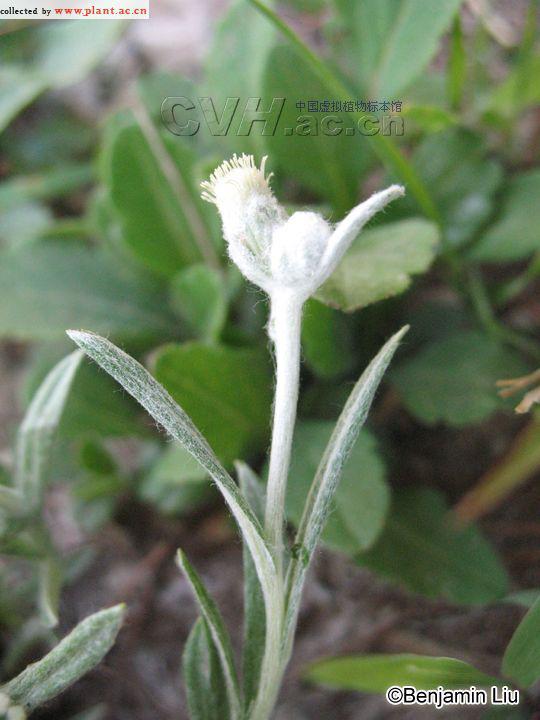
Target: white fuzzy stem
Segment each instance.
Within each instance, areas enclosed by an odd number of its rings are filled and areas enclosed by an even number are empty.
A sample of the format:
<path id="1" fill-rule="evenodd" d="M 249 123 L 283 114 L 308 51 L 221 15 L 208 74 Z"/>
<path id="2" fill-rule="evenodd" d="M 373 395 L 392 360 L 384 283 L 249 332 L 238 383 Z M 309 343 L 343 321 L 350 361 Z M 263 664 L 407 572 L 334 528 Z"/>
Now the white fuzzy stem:
<path id="1" fill-rule="evenodd" d="M 271 307 L 270 334 L 274 343 L 276 363 L 276 381 L 271 449 L 269 467 L 265 519 L 265 527 L 268 539 L 274 550 L 275 561 L 278 573 L 282 575 L 283 559 L 283 537 L 285 517 L 285 499 L 298 397 L 299 385 L 302 302 L 295 291 L 288 292 L 282 288 L 271 295 Z"/>
<path id="2" fill-rule="evenodd" d="M 275 597 L 266 603 L 266 634 L 265 651 L 262 662 L 258 694 L 248 720 L 266 720 L 270 717 L 278 695 L 284 671 L 282 648 L 282 637 L 284 616 L 283 561 L 284 545 L 285 501 L 293 435 L 296 418 L 299 385 L 302 299 L 296 291 L 292 292 L 281 288 L 271 295 L 271 315 L 269 333 L 275 348 L 276 370 L 276 384 L 273 417 L 273 426 L 265 511 L 265 531 L 273 550 L 280 588 Z"/>

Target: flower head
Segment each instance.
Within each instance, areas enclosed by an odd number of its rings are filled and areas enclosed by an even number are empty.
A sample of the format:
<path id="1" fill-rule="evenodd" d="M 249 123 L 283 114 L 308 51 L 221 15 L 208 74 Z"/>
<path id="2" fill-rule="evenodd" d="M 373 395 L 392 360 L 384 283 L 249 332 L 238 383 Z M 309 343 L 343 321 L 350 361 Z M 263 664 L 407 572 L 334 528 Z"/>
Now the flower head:
<path id="1" fill-rule="evenodd" d="M 244 155 L 234 157 L 223 163 L 214 171 L 209 180 L 202 183 L 204 199 L 215 204 L 220 212 L 229 255 L 246 277 L 271 295 L 278 289 L 291 291 L 302 302 L 312 295 L 334 270 L 359 231 L 372 216 L 392 200 L 404 194 L 402 186 L 393 185 L 357 206 L 334 228 L 319 214 L 312 212 L 295 212 L 289 217 L 273 195 L 269 182 L 271 175 L 265 175 L 266 156 L 262 160 L 260 168 L 256 166 L 253 156 Z"/>

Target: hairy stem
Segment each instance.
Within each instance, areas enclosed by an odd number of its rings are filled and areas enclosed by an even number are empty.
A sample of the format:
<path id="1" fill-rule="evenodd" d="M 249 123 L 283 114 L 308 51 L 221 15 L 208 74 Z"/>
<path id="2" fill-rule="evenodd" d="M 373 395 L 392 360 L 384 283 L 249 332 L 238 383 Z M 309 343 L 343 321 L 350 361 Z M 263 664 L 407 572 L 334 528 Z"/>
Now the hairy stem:
<path id="1" fill-rule="evenodd" d="M 285 515 L 285 499 L 297 405 L 299 385 L 301 317 L 302 303 L 294 293 L 286 293 L 282 290 L 271 297 L 271 317 L 270 335 L 275 345 L 276 373 L 276 382 L 273 419 L 272 442 L 270 456 L 265 517 L 265 527 L 268 540 L 274 550 L 276 567 L 281 577 L 283 566 L 283 538 Z"/>

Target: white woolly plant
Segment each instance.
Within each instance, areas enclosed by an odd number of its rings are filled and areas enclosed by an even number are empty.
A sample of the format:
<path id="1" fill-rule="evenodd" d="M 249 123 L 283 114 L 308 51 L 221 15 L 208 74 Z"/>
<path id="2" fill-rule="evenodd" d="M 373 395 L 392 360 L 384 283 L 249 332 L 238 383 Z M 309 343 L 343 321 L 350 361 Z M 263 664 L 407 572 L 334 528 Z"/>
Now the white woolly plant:
<path id="1" fill-rule="evenodd" d="M 380 382 L 406 328 L 391 338 L 371 363 L 353 389 L 323 455 L 306 501 L 303 516 L 289 553 L 286 547 L 285 522 L 285 498 L 298 400 L 302 306 L 330 276 L 363 226 L 392 200 L 403 195 L 403 188 L 394 184 L 354 208 L 335 228 L 315 212 L 296 212 L 289 217 L 273 195 L 265 169 L 265 157 L 258 168 L 251 156 L 241 155 L 223 163 L 203 185 L 203 198 L 215 204 L 220 212 L 229 255 L 247 279 L 263 289 L 271 301 L 268 331 L 275 350 L 276 378 L 272 436 L 266 493 L 256 475 L 245 465 L 237 462 L 239 486 L 235 483 L 186 414 L 142 366 L 102 337 L 82 331 L 68 332 L 75 342 L 144 406 L 160 425 L 191 452 L 215 481 L 237 523 L 245 548 L 245 627 L 242 683 L 236 670 L 231 643 L 219 611 L 183 553 L 178 553 L 178 562 L 191 585 L 199 605 L 200 617 L 189 637 L 184 654 L 184 672 L 192 720 L 267 720 L 271 716 L 291 653 L 304 579 L 324 526 L 339 479 Z"/>

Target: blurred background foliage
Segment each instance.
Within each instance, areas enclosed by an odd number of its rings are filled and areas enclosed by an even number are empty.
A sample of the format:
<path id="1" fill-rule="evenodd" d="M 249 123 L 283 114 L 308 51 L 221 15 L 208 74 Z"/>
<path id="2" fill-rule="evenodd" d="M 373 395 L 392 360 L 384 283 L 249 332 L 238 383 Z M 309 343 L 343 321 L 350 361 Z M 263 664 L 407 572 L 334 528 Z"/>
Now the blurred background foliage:
<path id="1" fill-rule="evenodd" d="M 228 468 L 240 457 L 262 471 L 269 439 L 272 363 L 265 335 L 266 305 L 227 262 L 215 209 L 199 199 L 199 181 L 234 151 L 268 155 L 276 194 L 291 207 L 319 207 L 333 222 L 373 190 L 392 182 L 405 183 L 408 193 L 359 237 L 340 268 L 305 310 L 301 409 L 289 498 L 290 520 L 294 523 L 332 424 L 353 381 L 384 339 L 406 321 L 413 326 L 381 393 L 369 428 L 363 431 L 346 472 L 325 537 L 328 546 L 408 591 L 465 605 L 503 600 L 510 590 L 540 584 L 540 565 L 524 570 L 500 559 L 504 538 L 475 521 L 516 501 L 516 488 L 540 470 L 539 419 L 514 417 L 512 401 L 497 397 L 495 381 L 528 373 L 540 365 L 540 156 L 540 56 L 537 3 L 394 0 L 290 0 L 268 10 L 243 0 L 225 6 L 202 67 L 186 76 L 138 53 L 132 24 L 114 21 L 1 22 L 0 27 L 0 174 L 0 331 L 6 353 L 24 368 L 19 395 L 20 409 L 27 405 L 47 373 L 71 348 L 64 329 L 83 328 L 105 335 L 142 360 L 191 416 Z M 44 557 L 67 582 L 74 582 L 91 553 L 90 537 L 133 499 L 154 507 L 162 517 L 204 516 L 217 500 L 204 472 L 178 445 L 166 443 L 140 410 L 103 374 L 84 360 L 73 380 L 43 479 L 44 488 L 67 487 L 79 540 L 62 544 L 47 527 L 51 518 L 23 527 L 4 510 L 2 554 L 20 559 L 2 562 L 1 584 L 18 588 L 1 594 L 0 617 L 12 642 L 11 658 L 28 635 L 33 616 L 35 590 L 57 603 L 58 593 L 43 570 Z M 264 136 L 256 122 L 250 135 L 238 136 L 239 112 L 225 135 L 213 134 L 199 111 L 200 131 L 192 137 L 174 135 L 162 123 L 161 106 L 166 97 L 212 98 L 219 118 L 227 97 L 259 97 L 265 110 L 275 96 L 286 98 L 276 134 Z M 285 135 L 283 127 L 297 127 L 298 101 L 349 100 L 401 101 L 404 135 Z M 16 543 L 23 530 L 30 537 L 38 526 L 48 542 Z M 366 113 L 341 112 L 344 130 Z M 4 451 L 3 482 L 9 486 L 12 461 Z M 117 70 L 128 57 L 132 65 L 127 77 Z M 16 412 L 5 436 L 14 439 Z"/>

